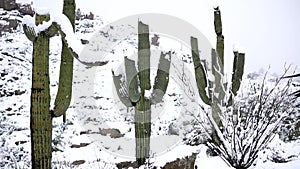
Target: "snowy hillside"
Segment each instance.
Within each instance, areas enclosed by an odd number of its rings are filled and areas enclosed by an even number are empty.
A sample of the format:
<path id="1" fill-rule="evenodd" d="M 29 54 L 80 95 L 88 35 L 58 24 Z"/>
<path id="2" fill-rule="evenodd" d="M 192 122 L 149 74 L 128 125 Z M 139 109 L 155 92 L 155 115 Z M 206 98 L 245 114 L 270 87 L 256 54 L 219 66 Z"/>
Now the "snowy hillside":
<path id="1" fill-rule="evenodd" d="M 73 90 L 72 102 L 67 112 L 67 124 L 62 124 L 62 118 L 53 118 L 53 168 L 116 168 L 117 163 L 125 161 L 134 161 L 135 146 L 134 135 L 133 109 L 124 107 L 118 98 L 113 83 L 111 70 L 122 63 L 124 55 L 130 56 L 136 54 L 137 38 L 133 34 L 128 38 L 111 50 L 107 51 L 103 48 L 98 49 L 110 57 L 114 57 L 113 62 L 101 67 L 89 67 L 79 63 L 75 60 L 74 67 Z M 31 82 L 32 44 L 23 33 L 22 26 L 18 27 L 10 32 L 2 32 L 0 39 L 0 161 L 0 168 L 30 168 L 31 164 L 30 131 L 29 127 Z M 162 36 L 162 41 L 168 42 L 173 45 L 172 64 L 171 68 L 174 73 L 163 102 L 152 107 L 153 112 L 160 112 L 153 115 L 151 151 L 151 158 L 149 162 L 152 166 L 163 166 L 168 162 L 197 153 L 196 167 L 205 169 L 220 168 L 225 169 L 230 167 L 219 157 L 206 155 L 207 147 L 203 144 L 192 146 L 187 144 L 194 127 L 192 121 L 193 115 L 184 115 L 187 105 L 197 110 L 196 98 L 199 97 L 196 88 L 182 89 L 185 82 L 195 85 L 194 79 L 184 79 L 187 81 L 179 81 L 178 75 L 185 69 L 193 73 L 193 67 L 191 63 L 190 48 L 178 45 L 175 41 Z M 276 169 L 300 169 L 300 139 L 284 143 L 277 135 L 270 145 L 260 153 L 256 164 L 251 168 Z M 134 30 L 133 25 L 121 25 L 117 27 L 111 27 L 105 32 L 96 33 L 104 23 L 99 16 L 95 16 L 94 20 L 86 19 L 76 21 L 76 34 L 79 39 L 90 40 L 95 34 L 111 41 L 118 38 L 117 31 Z M 61 36 L 56 36 L 50 39 L 50 77 L 51 105 L 53 105 L 58 86 L 61 45 Z M 246 82 L 258 82 L 262 79 L 263 73 L 258 73 L 254 75 L 244 76 Z M 8 12 L 0 10 L 1 15 L 15 15 L 16 11 Z M 168 47 L 151 45 L 152 49 L 161 48 L 168 51 Z M 151 72 L 152 84 L 156 71 L 155 66 L 150 66 L 154 68 Z M 158 61 L 157 57 L 151 64 L 157 65 Z M 160 53 L 152 53 L 158 57 Z"/>

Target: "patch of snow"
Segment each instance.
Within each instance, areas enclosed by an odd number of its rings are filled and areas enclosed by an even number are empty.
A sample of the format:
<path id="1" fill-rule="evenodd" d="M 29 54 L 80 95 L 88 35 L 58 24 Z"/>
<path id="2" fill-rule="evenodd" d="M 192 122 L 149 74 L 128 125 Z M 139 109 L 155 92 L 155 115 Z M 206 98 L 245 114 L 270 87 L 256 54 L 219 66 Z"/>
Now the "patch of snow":
<path id="1" fill-rule="evenodd" d="M 35 18 L 30 16 L 31 15 L 26 15 L 23 17 L 22 24 L 24 24 L 30 27 L 34 28 L 35 26 Z"/>
<path id="2" fill-rule="evenodd" d="M 233 52 L 245 53 L 246 51 L 244 47 L 238 44 L 234 44 L 233 47 Z"/>
<path id="3" fill-rule="evenodd" d="M 166 54 L 164 58 L 169 61 L 171 60 L 171 54 L 169 55 L 170 54 Z"/>
<path id="4" fill-rule="evenodd" d="M 0 25 L 4 25 L 3 26 L 10 24 L 8 22 L 4 20 L 0 20 Z"/>
<path id="5" fill-rule="evenodd" d="M 49 15 L 50 13 L 49 9 L 46 7 L 35 7 L 34 10 L 38 15 Z"/>
<path id="6" fill-rule="evenodd" d="M 22 22 L 23 24 L 28 26 L 33 29 L 34 29 L 35 34 L 37 35 L 41 32 L 45 30 L 51 26 L 52 24 L 52 20 L 46 22 L 45 20 L 43 23 L 36 26 L 35 22 L 35 18 L 28 15 L 25 15 L 23 18 Z"/>
<path id="7" fill-rule="evenodd" d="M 151 93 L 152 93 L 151 89 L 149 90 L 145 90 L 144 97 L 149 99 L 151 97 Z"/>

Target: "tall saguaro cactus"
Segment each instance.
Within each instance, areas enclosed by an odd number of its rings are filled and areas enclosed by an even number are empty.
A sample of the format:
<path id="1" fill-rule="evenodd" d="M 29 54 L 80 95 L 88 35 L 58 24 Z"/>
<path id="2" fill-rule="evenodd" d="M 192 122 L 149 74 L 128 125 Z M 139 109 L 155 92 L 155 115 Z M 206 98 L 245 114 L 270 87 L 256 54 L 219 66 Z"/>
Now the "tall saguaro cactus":
<path id="1" fill-rule="evenodd" d="M 36 37 L 33 43 L 33 47 L 32 76 L 32 86 L 31 95 L 30 122 L 32 154 L 32 168 L 43 169 L 47 169 L 51 168 L 52 150 L 51 144 L 52 142 L 52 116 L 49 111 L 50 103 L 51 97 L 50 99 L 49 76 L 49 37 L 44 33 L 46 32 L 41 32 L 38 37 Z M 36 15 L 36 24 L 39 24 L 50 19 L 49 15 Z"/>
<path id="2" fill-rule="evenodd" d="M 118 76 L 114 75 L 113 71 L 113 77 L 118 96 L 123 104 L 128 107 L 135 107 L 135 118 L 134 116 L 135 124 L 136 150 L 136 159 L 139 165 L 144 164 L 147 157 L 149 157 L 150 149 L 151 121 L 151 104 L 155 104 L 161 102 L 167 88 L 169 80 L 169 72 L 170 66 L 171 52 L 165 53 L 161 53 L 157 73 L 154 84 L 153 88 L 153 92 L 150 98 L 145 97 L 145 91 L 151 89 L 150 76 L 150 52 L 149 31 L 149 27 L 141 22 L 139 22 L 138 25 L 138 72 L 135 65 L 135 61 L 131 60 L 126 57 L 124 59 L 125 64 L 126 82 L 122 82 L 122 75 Z"/>
<path id="3" fill-rule="evenodd" d="M 234 51 L 234 60 L 230 92 L 230 98 L 225 98 L 227 84 L 225 84 L 223 79 L 224 75 L 224 37 L 222 31 L 221 13 L 218 7 L 214 10 L 214 22 L 215 32 L 217 36 L 216 50 L 212 48 L 211 59 L 211 69 L 213 77 L 212 79 L 208 79 L 208 68 L 202 65 L 199 54 L 197 38 L 191 37 L 192 56 L 195 70 L 195 74 L 197 86 L 200 97 L 204 103 L 211 106 L 212 116 L 218 126 L 222 131 L 222 123 L 220 117 L 222 111 L 222 107 L 227 107 L 232 105 L 232 99 L 233 95 L 236 95 L 239 89 L 243 74 L 244 70 L 244 64 L 245 54 Z M 216 133 L 213 131 L 212 135 L 212 139 L 218 144 L 219 140 Z"/>
<path id="4" fill-rule="evenodd" d="M 70 104 L 72 89 L 73 65 L 73 57 L 78 57 L 78 55 L 71 50 L 66 41 L 64 32 L 54 23 L 50 27 L 36 34 L 35 29 L 25 24 L 23 27 L 26 35 L 33 43 L 32 81 L 30 119 L 31 140 L 32 152 L 32 168 L 37 169 L 47 169 L 51 168 L 52 150 L 52 118 L 61 116 L 66 112 Z M 59 31 L 62 35 L 62 40 L 63 44 L 61 58 L 60 72 L 58 92 L 55 101 L 54 110 L 50 110 L 50 101 L 51 99 L 49 89 L 50 91 L 49 82 L 49 38 L 55 35 Z M 64 0 L 64 4 L 63 13 L 69 18 L 74 30 L 75 14 L 75 0 Z M 36 14 L 35 20 L 35 24 L 38 25 L 43 23 L 43 21 L 49 21 L 50 17 L 49 15 L 42 15 Z M 106 63 L 102 63 L 99 65 L 103 65 Z"/>

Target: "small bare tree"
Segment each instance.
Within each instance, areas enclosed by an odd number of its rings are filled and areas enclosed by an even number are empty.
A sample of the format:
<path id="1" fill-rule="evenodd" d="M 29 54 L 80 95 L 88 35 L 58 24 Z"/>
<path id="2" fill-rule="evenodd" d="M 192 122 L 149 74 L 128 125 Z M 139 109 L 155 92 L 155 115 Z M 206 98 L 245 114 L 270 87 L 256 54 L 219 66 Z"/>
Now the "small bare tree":
<path id="1" fill-rule="evenodd" d="M 220 128 L 214 119 L 211 112 L 200 106 L 205 115 L 206 119 L 198 119 L 206 135 L 209 139 L 207 145 L 225 161 L 231 166 L 237 169 L 247 169 L 254 163 L 258 156 L 258 153 L 266 147 L 274 137 L 278 130 L 283 119 L 287 117 L 288 114 L 296 109 L 290 88 L 291 84 L 291 79 L 284 80 L 283 77 L 289 69 L 286 69 L 283 76 L 277 79 L 271 84 L 266 82 L 267 74 L 266 72 L 261 85 L 254 84 L 250 84 L 249 90 L 241 92 L 233 98 L 233 102 L 232 106 L 225 106 L 221 107 L 220 117 L 223 128 Z M 203 125 L 204 121 L 208 122 L 208 125 Z M 213 135 L 217 136 L 217 140 L 211 136 Z"/>

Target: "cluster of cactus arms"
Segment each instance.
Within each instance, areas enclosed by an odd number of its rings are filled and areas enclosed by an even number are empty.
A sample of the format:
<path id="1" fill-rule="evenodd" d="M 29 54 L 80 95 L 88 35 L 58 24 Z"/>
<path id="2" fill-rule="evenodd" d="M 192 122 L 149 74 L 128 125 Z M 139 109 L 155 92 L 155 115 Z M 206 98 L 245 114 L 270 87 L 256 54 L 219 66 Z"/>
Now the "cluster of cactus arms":
<path id="1" fill-rule="evenodd" d="M 149 157 L 150 145 L 151 123 L 151 104 L 155 104 L 161 102 L 167 88 L 169 80 L 169 72 L 170 66 L 171 52 L 161 53 L 156 77 L 153 88 L 153 92 L 150 98 L 145 97 L 145 91 L 151 89 L 150 76 L 150 54 L 149 29 L 148 25 L 146 25 L 139 21 L 138 26 L 138 72 L 135 65 L 135 61 L 130 59 L 126 57 L 124 59 L 125 64 L 126 82 L 122 81 L 122 75 L 116 76 L 113 71 L 113 79 L 116 89 L 118 96 L 123 104 L 128 107 L 135 107 L 135 118 L 134 116 L 135 124 L 136 152 L 136 159 L 139 165 L 145 164 L 145 159 Z"/>
<path id="2" fill-rule="evenodd" d="M 224 73 L 224 37 L 222 34 L 222 29 L 221 14 L 218 6 L 214 11 L 214 26 L 217 37 L 216 50 L 212 48 L 211 57 L 211 69 L 214 79 L 208 79 L 208 69 L 205 65 L 201 63 L 198 48 L 198 43 L 196 38 L 191 37 L 191 43 L 193 63 L 194 63 L 195 75 L 198 91 L 201 99 L 204 103 L 211 106 L 212 116 L 218 126 L 222 131 L 222 123 L 220 117 L 222 111 L 222 107 L 227 107 L 232 105 L 233 96 L 236 95 L 238 90 L 239 90 L 244 70 L 244 64 L 245 54 L 234 50 L 234 59 L 231 86 L 229 94 L 229 98 L 225 97 L 227 88 L 227 84 L 223 81 Z M 213 131 L 212 136 L 213 141 L 218 142 L 219 140 L 216 134 Z"/>
<path id="3" fill-rule="evenodd" d="M 52 118 L 64 115 L 64 122 L 65 120 L 65 114 L 70 104 L 72 91 L 73 65 L 73 56 L 78 60 L 78 55 L 69 47 L 65 38 L 65 34 L 57 23 L 53 23 L 50 27 L 45 30 L 40 32 L 37 34 L 33 28 L 25 24 L 23 26 L 24 32 L 28 39 L 33 42 L 32 80 L 31 100 L 30 117 L 31 143 L 32 151 L 32 168 L 39 169 L 47 169 L 51 168 L 52 146 Z M 54 105 L 54 109 L 50 111 L 50 90 L 49 85 L 50 81 L 49 76 L 49 39 L 57 34 L 58 32 L 61 34 L 63 47 L 62 47 L 59 82 L 58 90 Z M 69 18 L 74 30 L 75 14 L 75 0 L 64 0 L 63 13 Z M 50 20 L 50 15 L 42 15 L 36 14 L 35 20 L 35 24 L 38 25 Z M 108 62 L 91 63 L 87 63 L 80 61 L 82 64 L 102 66 Z"/>

